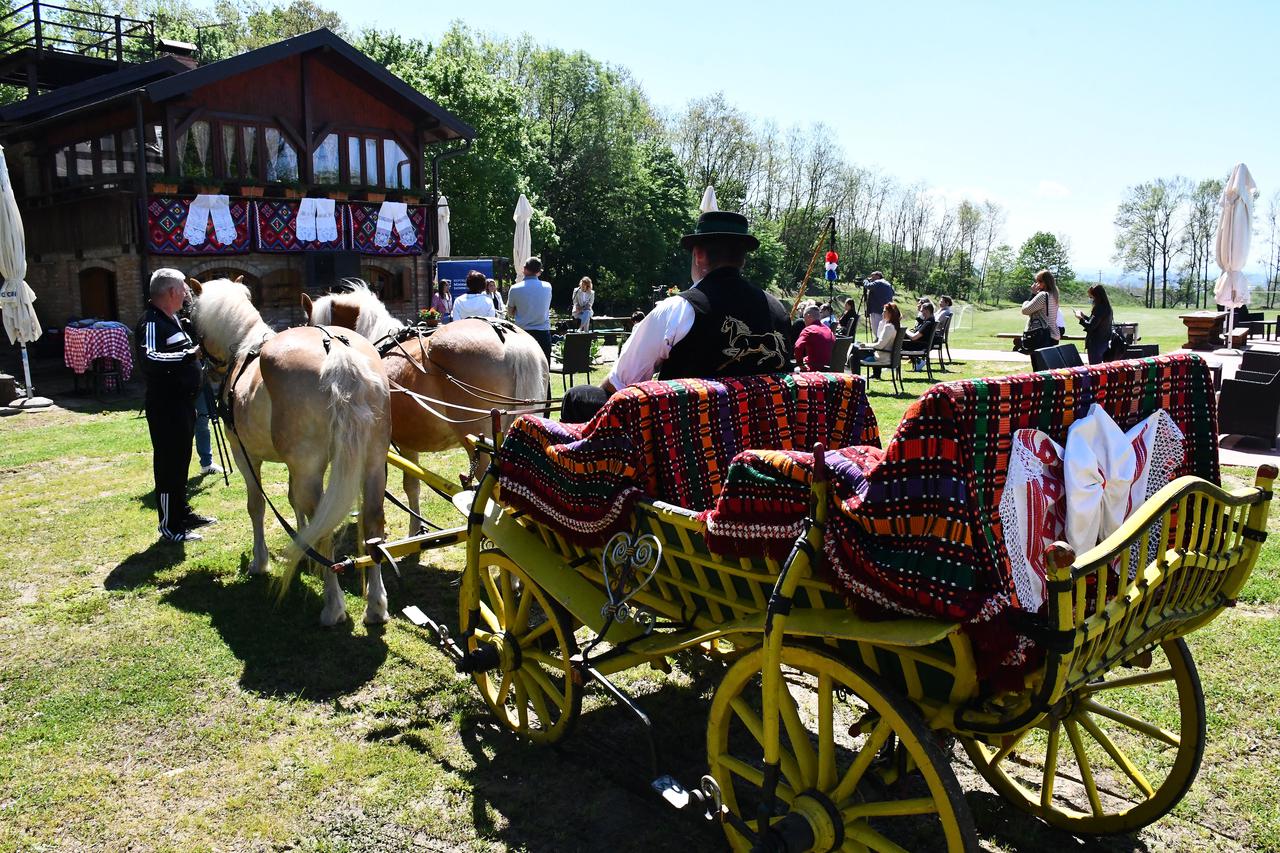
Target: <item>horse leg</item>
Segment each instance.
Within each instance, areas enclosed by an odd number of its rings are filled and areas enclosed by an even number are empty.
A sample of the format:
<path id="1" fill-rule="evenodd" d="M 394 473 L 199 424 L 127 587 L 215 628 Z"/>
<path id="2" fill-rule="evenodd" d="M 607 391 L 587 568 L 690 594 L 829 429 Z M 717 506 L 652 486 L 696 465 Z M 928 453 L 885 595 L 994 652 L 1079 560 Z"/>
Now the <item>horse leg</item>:
<path id="1" fill-rule="evenodd" d="M 250 472 L 252 476 L 245 476 L 247 499 L 247 509 L 252 525 L 254 542 L 252 556 L 248 571 L 249 575 L 260 575 L 268 573 L 269 563 L 269 554 L 265 541 L 264 526 L 265 498 L 260 488 L 254 484 L 261 484 L 261 460 L 250 457 L 238 441 L 233 441 L 231 449 L 237 466 L 242 472 Z"/>
<path id="2" fill-rule="evenodd" d="M 412 512 L 409 524 L 409 536 L 416 536 L 423 532 L 423 524 L 415 514 L 421 514 L 420 500 L 421 482 L 409 472 L 403 472 L 403 483 L 408 505 Z M 419 464 L 420 456 L 419 451 L 401 451 L 404 457 L 415 464 Z"/>
<path id="3" fill-rule="evenodd" d="M 290 497 L 300 528 L 314 516 L 322 495 L 324 468 L 309 464 L 305 469 L 295 466 L 290 469 Z M 323 566 L 324 586 L 324 605 L 321 615 L 321 625 L 331 626 L 341 623 L 346 617 L 345 598 L 335 573 L 327 566 Z M 317 540 L 315 548 L 319 553 L 327 555 L 331 552 L 332 535 L 327 534 Z"/>
<path id="4" fill-rule="evenodd" d="M 386 534 L 384 503 L 387 470 L 385 443 L 374 449 L 370 449 L 365 465 L 360 514 L 360 520 L 363 531 L 360 540 L 361 550 L 368 539 L 383 539 Z M 376 564 L 367 571 L 366 605 L 364 621 L 367 626 L 389 622 L 388 599 L 382 576 L 382 567 Z M 416 489 L 411 506 L 416 504 Z M 411 458 L 416 462 L 418 454 L 414 453 Z"/>

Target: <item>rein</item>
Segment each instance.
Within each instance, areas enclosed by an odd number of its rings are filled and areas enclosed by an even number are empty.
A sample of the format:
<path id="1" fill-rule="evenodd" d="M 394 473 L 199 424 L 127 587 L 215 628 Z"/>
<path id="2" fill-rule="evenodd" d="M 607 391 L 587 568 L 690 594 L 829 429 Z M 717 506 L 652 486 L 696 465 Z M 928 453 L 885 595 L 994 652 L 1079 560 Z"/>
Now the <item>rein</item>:
<path id="1" fill-rule="evenodd" d="M 259 343 L 249 348 L 241 359 L 234 356 L 228 361 L 222 361 L 206 352 L 206 357 L 225 376 L 216 398 L 216 411 L 219 418 L 225 420 L 228 430 L 239 440 L 234 420 L 234 402 L 232 398 L 236 386 L 250 364 L 260 356 L 261 348 L 271 338 L 265 337 Z M 261 481 L 246 457 L 242 470 L 248 477 L 289 537 L 302 551 L 306 557 L 336 573 L 340 573 L 350 564 L 351 560 L 337 561 L 320 553 L 311 546 L 300 541 L 297 532 L 278 510 L 263 487 Z M 349 347 L 350 340 L 342 335 L 335 335 L 322 327 L 318 327 L 324 336 L 322 344 L 327 355 L 331 351 L 334 339 Z M 204 337 L 199 340 L 203 349 Z M 243 443 L 239 443 L 243 454 Z"/>
<path id="2" fill-rule="evenodd" d="M 511 404 L 534 413 L 541 411 L 559 402 L 552 398 L 538 399 L 518 398 L 485 389 L 466 382 L 445 369 L 431 358 L 429 351 L 425 349 L 424 339 L 430 337 L 437 329 L 415 325 L 408 326 L 379 338 L 375 345 L 381 357 L 385 358 L 392 354 L 402 356 L 423 376 L 433 375 L 423 366 L 423 362 L 429 363 L 450 383 L 475 399 L 488 403 Z M 487 409 L 477 409 L 430 398 L 397 385 L 395 390 L 444 406 L 465 411 L 489 413 Z M 507 333 L 516 327 L 508 321 L 489 318 L 474 318 L 486 320 L 504 344 Z M 420 350 L 420 358 L 415 358 L 405 347 L 403 342 L 416 337 Z M 479 419 L 453 420 L 425 406 L 434 415 L 452 424 L 468 423 Z"/>

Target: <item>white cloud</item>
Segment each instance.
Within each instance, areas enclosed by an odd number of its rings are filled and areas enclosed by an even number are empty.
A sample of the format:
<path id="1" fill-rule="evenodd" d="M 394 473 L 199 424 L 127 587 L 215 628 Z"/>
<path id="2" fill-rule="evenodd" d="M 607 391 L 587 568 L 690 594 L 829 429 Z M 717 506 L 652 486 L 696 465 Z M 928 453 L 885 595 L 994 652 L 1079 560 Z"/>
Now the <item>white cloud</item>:
<path id="1" fill-rule="evenodd" d="M 1042 180 L 1038 183 L 1036 194 L 1038 197 L 1050 199 L 1061 199 L 1069 197 L 1071 193 L 1070 189 L 1064 185 L 1058 182 L 1049 180 Z"/>

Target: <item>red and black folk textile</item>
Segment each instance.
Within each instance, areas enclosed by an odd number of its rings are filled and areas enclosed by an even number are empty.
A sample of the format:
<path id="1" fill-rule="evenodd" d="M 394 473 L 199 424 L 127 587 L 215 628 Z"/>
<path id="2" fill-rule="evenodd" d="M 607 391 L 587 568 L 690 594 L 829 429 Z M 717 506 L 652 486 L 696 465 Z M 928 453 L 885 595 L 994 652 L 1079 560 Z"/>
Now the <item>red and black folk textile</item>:
<path id="1" fill-rule="evenodd" d="M 351 250 L 370 255 L 392 256 L 415 255 L 423 253 L 426 240 L 426 206 L 409 205 L 408 214 L 417 236 L 417 243 L 411 246 L 405 246 L 398 231 L 393 231 L 388 246 L 378 246 L 375 241 L 380 204 L 369 202 L 350 202 L 347 206 L 346 235 L 347 245 Z"/>
<path id="2" fill-rule="evenodd" d="M 253 219 L 256 250 L 267 253 L 285 253 L 309 251 L 330 251 L 346 249 L 348 232 L 347 223 L 348 216 L 346 204 L 340 203 L 335 204 L 335 216 L 337 223 L 338 238 L 333 241 L 299 241 L 296 235 L 296 226 L 300 203 L 296 200 L 260 200 L 255 203 L 255 211 Z"/>
<path id="3" fill-rule="evenodd" d="M 153 196 L 148 203 L 148 229 L 147 242 L 149 253 L 164 255 L 224 255 L 249 253 L 251 246 L 249 221 L 251 202 L 232 199 L 228 208 L 235 227 L 235 240 L 226 245 L 219 243 L 212 221 L 208 222 L 206 242 L 199 246 L 193 246 L 182 236 L 191 200 L 173 197 Z"/>
<path id="4" fill-rule="evenodd" d="M 809 373 L 754 376 L 716 380 L 686 379 L 640 383 L 616 392 L 588 425 L 570 425 L 524 415 L 511 426 L 500 451 L 498 464 L 503 501 L 529 511 L 570 539 L 586 545 L 601 544 L 618 531 L 630 528 L 634 500 L 647 496 L 699 511 L 712 507 L 733 458 L 747 448 L 807 448 L 820 441 L 831 447 L 880 444 L 878 429 L 860 377 L 844 374 Z"/>
<path id="5" fill-rule="evenodd" d="M 1020 641 L 1004 617 L 1015 599 L 999 511 L 1013 436 L 1018 429 L 1036 428 L 1064 445 L 1068 428 L 1098 402 L 1124 430 L 1157 410 L 1165 409 L 1186 437 L 1186 459 L 1173 476 L 1192 474 L 1218 483 L 1216 404 L 1207 363 L 1195 354 L 1181 354 L 1026 375 L 937 384 L 909 408 L 893 439 L 881 454 L 854 448 L 827 454 L 833 504 L 825 546 L 832 585 L 867 615 L 901 613 L 966 621 L 985 655 L 981 660 L 988 676 Z M 763 551 L 786 552 L 806 511 L 812 459 L 808 453 L 745 453 L 734 461 L 715 509 L 707 514 L 708 546 L 719 553 L 751 555 Z M 768 528 L 757 525 L 766 506 L 777 508 Z"/>

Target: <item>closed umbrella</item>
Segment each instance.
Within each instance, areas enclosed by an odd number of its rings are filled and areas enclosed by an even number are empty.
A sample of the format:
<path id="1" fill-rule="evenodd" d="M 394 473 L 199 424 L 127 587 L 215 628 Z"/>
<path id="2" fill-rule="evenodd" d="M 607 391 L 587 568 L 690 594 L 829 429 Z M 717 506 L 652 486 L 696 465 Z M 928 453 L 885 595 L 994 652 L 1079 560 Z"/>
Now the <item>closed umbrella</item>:
<path id="1" fill-rule="evenodd" d="M 1215 287 L 1215 297 L 1217 302 L 1230 310 L 1228 329 L 1228 342 L 1234 325 L 1234 309 L 1249 304 L 1249 284 L 1243 272 L 1249 254 L 1251 229 L 1251 208 L 1257 188 L 1246 165 L 1242 163 L 1235 167 L 1220 197 L 1221 216 L 1216 237 L 1216 249 L 1217 261 L 1222 271 Z"/>
<path id="2" fill-rule="evenodd" d="M 515 224 L 515 232 L 513 246 L 512 261 L 518 270 L 532 255 L 532 248 L 530 226 L 533 210 L 526 196 L 522 193 L 519 197 L 513 216 Z"/>
<path id="3" fill-rule="evenodd" d="M 0 289 L 0 308 L 6 333 L 11 342 L 20 345 L 26 390 L 26 397 L 11 404 L 13 408 L 37 408 L 51 405 L 51 400 L 34 396 L 26 344 L 38 340 L 42 331 L 34 310 L 35 294 L 26 283 L 27 264 L 25 254 L 25 236 L 2 146 L 0 148 L 0 275 L 4 282 Z"/>
<path id="4" fill-rule="evenodd" d="M 438 244 L 437 257 L 449 257 L 451 252 L 451 241 L 449 227 L 450 212 L 447 198 L 442 195 L 438 198 L 437 209 L 437 222 Z"/>
<path id="5" fill-rule="evenodd" d="M 704 192 L 700 206 L 700 212 L 704 213 L 718 211 L 718 206 L 716 194 L 713 186 L 708 185 Z"/>

